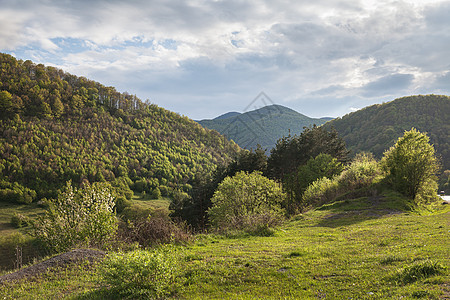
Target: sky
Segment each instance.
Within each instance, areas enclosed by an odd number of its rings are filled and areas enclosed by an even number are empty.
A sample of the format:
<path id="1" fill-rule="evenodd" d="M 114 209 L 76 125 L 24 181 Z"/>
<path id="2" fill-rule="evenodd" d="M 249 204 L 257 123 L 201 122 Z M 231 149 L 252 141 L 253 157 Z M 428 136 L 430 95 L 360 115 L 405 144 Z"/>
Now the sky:
<path id="1" fill-rule="evenodd" d="M 60 68 L 74 75 L 86 77 L 153 103 L 196 120 L 212 118 L 230 111 L 242 112 L 256 108 L 264 103 L 284 105 L 310 117 L 338 117 L 369 105 L 390 101 L 400 97 L 419 94 L 450 94 L 450 0 L 375 0 L 371 1 L 345 0 L 340 1 L 326 0 L 270 0 L 264 1 L 216 0 L 0 0 L 0 52 L 11 54 L 17 58 Z M 259 96 L 264 94 L 267 99 L 260 101 Z"/>

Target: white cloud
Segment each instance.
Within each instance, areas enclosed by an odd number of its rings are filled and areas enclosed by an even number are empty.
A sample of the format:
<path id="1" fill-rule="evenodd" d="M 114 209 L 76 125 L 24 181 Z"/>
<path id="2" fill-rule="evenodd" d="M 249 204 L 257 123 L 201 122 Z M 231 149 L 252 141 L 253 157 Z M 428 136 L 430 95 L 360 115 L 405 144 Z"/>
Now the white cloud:
<path id="1" fill-rule="evenodd" d="M 225 102 L 229 104 L 229 110 L 238 110 L 242 101 L 250 100 L 262 90 L 281 103 L 289 103 L 291 107 L 307 114 L 321 112 L 325 115 L 336 115 L 350 111 L 350 107 L 360 107 L 392 97 L 423 91 L 449 93 L 450 89 L 445 87 L 450 69 L 449 55 L 450 43 L 450 1 L 393 1 L 331 1 L 327 0 L 305 1 L 215 1 L 203 0 L 101 1 L 0 0 L 0 50 L 14 52 L 21 58 L 58 66 L 72 73 L 89 77 L 109 85 L 115 85 L 141 97 L 161 99 L 160 105 L 187 109 L 186 114 L 201 119 L 199 105 L 189 107 L 178 98 L 190 99 L 190 103 L 200 103 L 211 110 L 211 117 L 220 114 Z M 324 106 L 316 110 L 308 102 Z"/>

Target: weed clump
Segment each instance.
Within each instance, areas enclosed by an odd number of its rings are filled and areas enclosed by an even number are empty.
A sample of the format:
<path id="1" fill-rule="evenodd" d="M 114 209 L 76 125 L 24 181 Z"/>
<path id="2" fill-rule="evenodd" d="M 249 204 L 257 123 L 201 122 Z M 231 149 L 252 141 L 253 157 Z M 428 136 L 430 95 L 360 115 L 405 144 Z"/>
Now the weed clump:
<path id="1" fill-rule="evenodd" d="M 420 263 L 407 267 L 400 271 L 393 277 L 394 281 L 405 284 L 413 283 L 413 282 L 433 276 L 442 274 L 446 271 L 446 267 L 442 266 L 440 263 L 431 261 L 432 260 L 427 260 Z"/>
<path id="2" fill-rule="evenodd" d="M 100 270 L 100 275 L 103 282 L 111 286 L 111 292 L 130 299 L 143 298 L 161 298 L 175 292 L 176 290 L 176 277 L 181 273 L 181 258 L 180 251 L 169 244 L 154 250 L 136 250 L 125 253 L 112 253 L 107 256 Z"/>
<path id="3" fill-rule="evenodd" d="M 392 264 L 396 262 L 399 262 L 404 260 L 403 258 L 395 255 L 388 255 L 380 260 L 380 264 L 383 265 L 388 265 Z"/>

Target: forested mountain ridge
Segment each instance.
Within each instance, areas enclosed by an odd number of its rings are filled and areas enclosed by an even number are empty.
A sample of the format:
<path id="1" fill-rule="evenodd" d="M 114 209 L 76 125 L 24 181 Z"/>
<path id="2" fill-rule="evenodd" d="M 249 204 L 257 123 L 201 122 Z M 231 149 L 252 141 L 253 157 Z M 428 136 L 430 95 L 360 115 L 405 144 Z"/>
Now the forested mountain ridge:
<path id="1" fill-rule="evenodd" d="M 114 89 L 82 77 L 75 76 L 58 69 L 34 64 L 30 61 L 22 61 L 6 54 L 0 54 L 0 198 L 14 198 L 27 202 L 31 198 L 54 197 L 57 191 L 68 179 L 79 185 L 83 182 L 108 181 L 114 186 L 137 191 L 151 191 L 157 188 L 164 194 L 169 194 L 176 189 L 189 190 L 188 181 L 198 173 L 208 174 L 214 170 L 217 164 L 226 164 L 236 156 L 240 148 L 215 131 L 205 129 L 192 120 L 149 103 L 145 103 L 133 95 L 118 92 Z"/>
<path id="2" fill-rule="evenodd" d="M 443 169 L 450 169 L 450 97 L 441 95 L 418 95 L 400 98 L 383 104 L 378 104 L 370 106 L 331 121 L 324 125 L 327 128 L 334 127 L 345 141 L 349 149 L 354 153 L 365 151 L 372 152 L 376 157 L 380 158 L 385 150 L 394 145 L 395 141 L 403 134 L 405 130 L 409 130 L 413 127 L 422 132 L 427 133 L 441 161 Z"/>
<path id="3" fill-rule="evenodd" d="M 314 124 L 319 125 L 323 124 L 328 120 L 310 118 L 291 109 L 280 105 L 269 105 L 259 109 L 240 114 L 234 112 L 225 114 L 211 120 L 204 120 L 198 121 L 201 125 L 207 128 L 216 130 L 231 139 L 244 148 L 251 149 L 256 149 L 258 143 L 264 149 L 271 150 L 279 139 L 290 134 L 299 134 L 303 131 L 303 127 L 307 127 Z"/>

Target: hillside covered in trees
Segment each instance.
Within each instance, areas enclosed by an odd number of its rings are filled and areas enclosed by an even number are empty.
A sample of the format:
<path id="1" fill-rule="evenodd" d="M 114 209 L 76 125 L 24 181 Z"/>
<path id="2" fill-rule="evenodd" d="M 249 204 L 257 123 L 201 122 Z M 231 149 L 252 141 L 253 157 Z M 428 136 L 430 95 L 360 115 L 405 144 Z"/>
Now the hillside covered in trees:
<path id="1" fill-rule="evenodd" d="M 215 131 L 206 129 L 188 118 L 143 101 L 127 93 L 119 93 L 115 89 L 90 80 L 72 75 L 55 68 L 16 59 L 8 54 L 0 54 L 0 198 L 24 202 L 28 202 L 45 197 L 54 197 L 65 182 L 71 180 L 75 186 L 87 181 L 92 182 L 108 181 L 125 196 L 130 197 L 131 190 L 153 192 L 156 188 L 165 196 L 176 190 L 189 190 L 188 181 L 198 173 L 209 174 L 215 169 L 217 164 L 226 164 L 236 156 L 240 148 Z"/>
<path id="2" fill-rule="evenodd" d="M 258 144 L 264 149 L 270 150 L 274 147 L 279 139 L 290 134 L 300 134 L 305 127 L 324 124 L 329 119 L 317 119 L 308 117 L 289 108 L 279 105 L 271 105 L 241 114 L 234 112 L 227 113 L 211 120 L 202 120 L 198 122 L 203 126 L 210 129 L 214 129 L 236 142 L 240 146 L 247 149 L 256 149 Z"/>
<path id="3" fill-rule="evenodd" d="M 431 142 L 435 147 L 438 158 L 440 158 L 443 170 L 450 170 L 450 97 L 439 95 L 419 95 L 400 98 L 387 103 L 374 105 L 370 106 L 331 121 L 324 125 L 327 128 L 334 127 L 345 141 L 347 146 L 354 154 L 363 151 L 372 152 L 378 159 L 382 156 L 384 151 L 393 145 L 398 138 L 403 135 L 405 130 L 409 130 L 413 127 L 429 136 Z"/>

